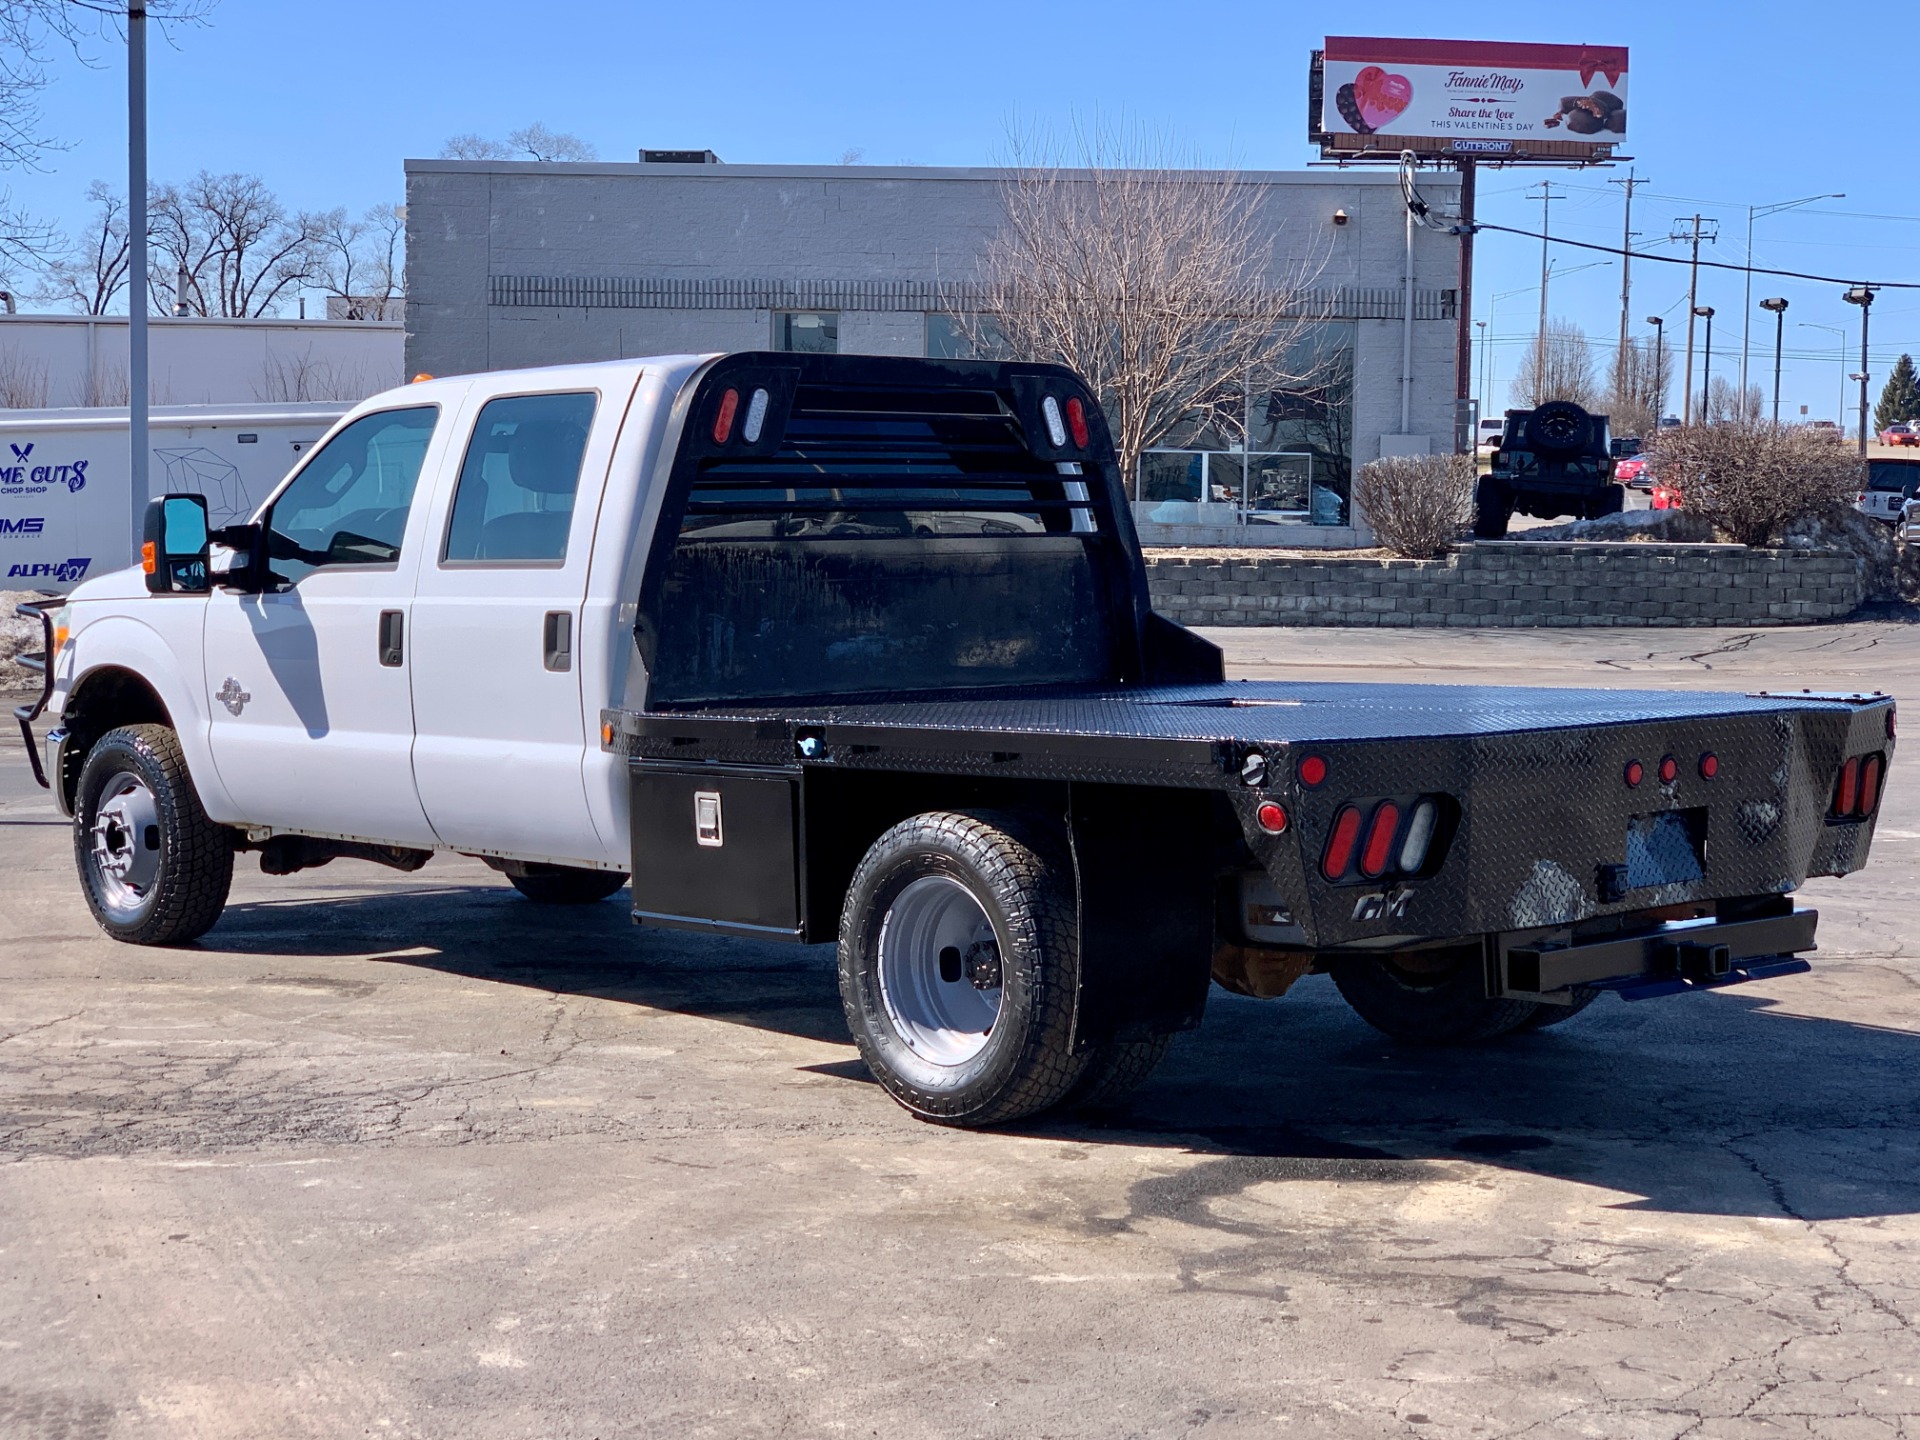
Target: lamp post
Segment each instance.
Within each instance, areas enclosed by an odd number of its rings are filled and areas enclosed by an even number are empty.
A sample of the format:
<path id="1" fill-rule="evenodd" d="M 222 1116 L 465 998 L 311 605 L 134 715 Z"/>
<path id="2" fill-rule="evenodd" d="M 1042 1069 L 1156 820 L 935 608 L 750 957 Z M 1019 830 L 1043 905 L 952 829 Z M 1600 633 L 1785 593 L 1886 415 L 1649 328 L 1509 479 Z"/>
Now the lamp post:
<path id="1" fill-rule="evenodd" d="M 1784 297 L 1764 298 L 1760 303 L 1761 308 L 1776 314 L 1776 346 L 1771 421 L 1776 428 L 1779 423 L 1780 392 L 1783 344 L 1784 315 L 1790 303 Z"/>
<path id="2" fill-rule="evenodd" d="M 1663 339 L 1663 316 L 1649 315 L 1646 322 L 1654 328 L 1655 348 L 1655 359 L 1652 388 L 1654 392 L 1654 428 L 1658 430 L 1664 406 Z"/>
<path id="3" fill-rule="evenodd" d="M 1480 384 L 1479 411 L 1481 419 L 1485 417 L 1489 389 L 1488 366 L 1489 355 L 1488 332 L 1488 321 L 1482 320 L 1474 322 L 1480 333 Z M 1475 440 L 1477 446 L 1478 438 L 1477 434 Z"/>
<path id="4" fill-rule="evenodd" d="M 1743 397 L 1748 383 L 1748 336 L 1752 303 L 1753 238 L 1755 220 L 1824 199 L 1846 198 L 1843 191 L 1765 205 L 1748 207 L 1749 215 L 1746 238 L 1746 281 L 1740 383 Z"/>
<path id="5" fill-rule="evenodd" d="M 1837 362 L 1840 379 L 1839 404 L 1835 415 L 1843 424 L 1845 411 L 1845 394 L 1848 377 L 1846 361 L 1846 331 L 1839 327 L 1817 324 L 1810 322 L 1797 322 L 1801 328 L 1816 328 L 1838 336 Z"/>
<path id="6" fill-rule="evenodd" d="M 1860 455 L 1864 459 L 1867 453 L 1868 397 L 1869 371 L 1868 340 L 1870 309 L 1874 299 L 1874 290 L 1872 286 L 1862 285 L 1848 289 L 1843 297 L 1847 303 L 1859 305 L 1862 314 L 1860 371 L 1857 376 L 1859 387 L 1858 445 Z"/>
<path id="7" fill-rule="evenodd" d="M 1715 309 L 1711 306 L 1695 306 L 1692 313 L 1706 321 L 1701 415 L 1703 424 L 1712 424 L 1712 417 L 1709 409 L 1712 347 L 1712 325 Z"/>

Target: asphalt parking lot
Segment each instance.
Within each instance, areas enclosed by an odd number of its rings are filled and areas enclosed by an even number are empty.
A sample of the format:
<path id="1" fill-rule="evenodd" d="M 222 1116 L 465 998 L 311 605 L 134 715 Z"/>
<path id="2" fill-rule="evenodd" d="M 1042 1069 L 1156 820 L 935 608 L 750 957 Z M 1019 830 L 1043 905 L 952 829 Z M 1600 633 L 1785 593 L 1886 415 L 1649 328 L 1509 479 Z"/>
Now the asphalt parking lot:
<path id="1" fill-rule="evenodd" d="M 1560 1029 L 1461 1053 L 1397 1050 L 1364 1026 L 1317 977 L 1276 1003 L 1214 993 L 1208 1019 L 1112 1119 L 963 1134 L 913 1122 L 866 1079 L 841 1026 L 831 953 L 632 930 L 618 900 L 581 914 L 537 911 L 476 862 L 437 862 L 412 877 L 347 863 L 281 880 L 242 868 L 226 920 L 190 950 L 130 950 L 100 937 L 77 895 L 66 829 L 30 782 L 17 743 L 0 738 L 0 1436 L 67 1440 L 145 1437 L 1109 1436 L 1920 1436 L 1920 972 L 1906 950 L 1919 918 L 1920 788 L 1895 766 L 1870 868 L 1802 892 L 1824 912 L 1815 973 L 1639 1006 L 1608 999 Z M 1787 631 L 1216 632 L 1237 675 L 1625 686 L 1878 688 L 1920 702 L 1920 626 L 1883 622 Z"/>

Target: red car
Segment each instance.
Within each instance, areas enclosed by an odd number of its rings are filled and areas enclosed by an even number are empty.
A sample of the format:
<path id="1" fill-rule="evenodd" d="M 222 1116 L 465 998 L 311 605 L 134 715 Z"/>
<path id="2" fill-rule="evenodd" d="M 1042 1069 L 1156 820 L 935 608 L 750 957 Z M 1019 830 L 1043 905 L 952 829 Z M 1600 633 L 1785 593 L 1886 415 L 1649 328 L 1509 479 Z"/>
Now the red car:
<path id="1" fill-rule="evenodd" d="M 1648 471 L 1647 457 L 1643 455 L 1635 455 L 1620 460 L 1615 467 L 1615 480 L 1632 488 L 1646 490 L 1652 488 L 1653 480 Z"/>
<path id="2" fill-rule="evenodd" d="M 1888 446 L 1920 446 L 1920 430 L 1916 430 L 1913 425 L 1905 422 L 1896 422 L 1880 433 L 1878 438 L 1881 444 Z"/>

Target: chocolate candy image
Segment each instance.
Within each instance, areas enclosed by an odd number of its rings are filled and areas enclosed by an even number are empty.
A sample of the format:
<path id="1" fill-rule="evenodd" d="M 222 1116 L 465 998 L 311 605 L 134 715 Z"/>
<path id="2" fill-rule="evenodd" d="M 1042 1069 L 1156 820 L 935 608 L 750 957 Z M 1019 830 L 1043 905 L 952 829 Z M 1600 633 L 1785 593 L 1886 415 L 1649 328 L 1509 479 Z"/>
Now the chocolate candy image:
<path id="1" fill-rule="evenodd" d="M 1602 90 L 1589 95 L 1562 97 L 1558 111 L 1544 120 L 1544 126 L 1555 129 L 1564 121 L 1567 129 L 1576 134 L 1588 135 L 1608 131 L 1625 134 L 1626 116 L 1624 103 L 1612 92 Z"/>
<path id="2" fill-rule="evenodd" d="M 1339 86 L 1335 96 L 1336 107 L 1340 115 L 1355 132 L 1363 134 L 1373 133 L 1373 127 L 1367 124 L 1361 113 L 1354 86 L 1350 84 Z"/>

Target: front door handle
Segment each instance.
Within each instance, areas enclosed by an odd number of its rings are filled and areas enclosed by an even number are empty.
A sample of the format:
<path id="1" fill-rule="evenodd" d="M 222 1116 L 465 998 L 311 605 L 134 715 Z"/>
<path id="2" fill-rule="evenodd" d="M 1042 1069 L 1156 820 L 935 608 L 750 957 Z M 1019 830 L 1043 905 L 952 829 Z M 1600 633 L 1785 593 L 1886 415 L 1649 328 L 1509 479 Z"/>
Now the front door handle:
<path id="1" fill-rule="evenodd" d="M 379 663 L 385 667 L 398 667 L 403 664 L 404 654 L 403 640 L 404 628 L 403 611 L 387 610 L 379 614 L 378 637 Z"/>
<path id="2" fill-rule="evenodd" d="M 572 616 L 570 611 L 546 612 L 543 625 L 543 663 L 546 670 L 552 672 L 570 671 L 572 662 Z"/>

